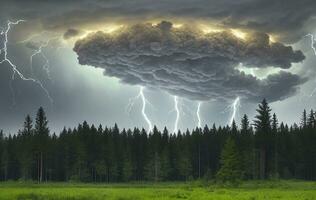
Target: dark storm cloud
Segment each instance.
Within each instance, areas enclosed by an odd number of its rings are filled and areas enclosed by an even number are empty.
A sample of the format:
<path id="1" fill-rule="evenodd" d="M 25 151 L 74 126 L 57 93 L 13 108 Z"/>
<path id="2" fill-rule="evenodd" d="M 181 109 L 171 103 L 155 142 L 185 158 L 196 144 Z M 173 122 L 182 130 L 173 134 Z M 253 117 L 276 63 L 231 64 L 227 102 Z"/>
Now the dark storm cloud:
<path id="1" fill-rule="evenodd" d="M 66 39 L 66 40 L 71 38 L 74 37 L 78 36 L 81 32 L 82 31 L 75 29 L 71 28 L 69 29 L 64 33 L 63 38 Z"/>
<path id="2" fill-rule="evenodd" d="M 241 0 L 237 1 L 233 0 L 194 0 L 138 0 L 132 1 L 122 0 L 98 1 L 100 0 L 56 1 L 44 1 L 34 0 L 20 1 L 4 0 L 0 9 L 0 18 L 4 19 L 11 18 L 21 18 L 39 20 L 45 29 L 63 29 L 64 31 L 74 26 L 78 26 L 93 23 L 111 22 L 112 20 L 122 22 L 132 20 L 140 21 L 158 18 L 169 19 L 198 20 L 213 21 L 222 26 L 247 28 L 264 32 L 277 34 L 282 41 L 291 42 L 295 42 L 309 31 L 308 23 L 311 18 L 315 16 L 316 1 L 312 0 Z"/>
<path id="3" fill-rule="evenodd" d="M 286 69 L 290 68 L 292 63 L 301 62 L 305 58 L 301 51 L 294 51 L 291 46 L 286 46 L 280 43 L 270 43 L 268 34 L 254 32 L 248 34 L 245 40 L 236 37 L 231 31 L 227 31 L 205 34 L 192 25 L 179 28 L 173 28 L 171 22 L 162 22 L 156 26 L 149 24 L 138 24 L 123 28 L 112 34 L 108 34 L 101 32 L 94 33 L 83 39 L 76 42 L 74 49 L 77 53 L 80 64 L 93 66 L 105 69 L 105 74 L 119 78 L 124 83 L 135 85 L 143 85 L 149 87 L 158 88 L 171 94 L 195 100 L 224 99 L 230 99 L 239 96 L 255 101 L 265 98 L 274 101 L 286 98 L 294 94 L 300 84 L 306 81 L 298 76 L 287 72 L 280 72 L 261 80 L 253 76 L 244 74 L 235 68 L 240 63 L 247 67 L 258 67 L 262 68 L 270 66 Z"/>

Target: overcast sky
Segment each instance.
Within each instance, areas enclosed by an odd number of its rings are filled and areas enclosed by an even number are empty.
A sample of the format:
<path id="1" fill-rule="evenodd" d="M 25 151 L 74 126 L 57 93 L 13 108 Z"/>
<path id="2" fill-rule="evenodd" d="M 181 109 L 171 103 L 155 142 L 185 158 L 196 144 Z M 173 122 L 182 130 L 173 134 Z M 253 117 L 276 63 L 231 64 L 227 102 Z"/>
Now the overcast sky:
<path id="1" fill-rule="evenodd" d="M 195 128 L 198 124 L 197 109 L 201 102 L 200 112 L 201 122 L 210 126 L 214 123 L 222 125 L 229 123 L 232 115 L 231 105 L 238 96 L 241 101 L 236 116 L 239 125 L 241 114 L 248 114 L 252 119 L 257 105 L 264 97 L 270 102 L 280 121 L 290 123 L 299 122 L 302 109 L 315 109 L 316 95 L 312 93 L 316 87 L 315 66 L 316 57 L 311 45 L 311 34 L 316 34 L 315 17 L 316 2 L 312 0 L 239 0 L 223 0 L 219 1 L 201 0 L 194 1 L 184 0 L 141 0 L 75 1 L 41 1 L 37 0 L 15 1 L 3 0 L 0 9 L 0 61 L 6 59 L 0 66 L 0 129 L 13 133 L 22 127 L 25 114 L 35 115 L 37 109 L 41 106 L 45 108 L 52 131 L 59 132 L 64 126 L 73 127 L 84 120 L 92 123 L 112 126 L 116 121 L 121 128 L 140 127 L 148 128 L 148 120 L 142 115 L 143 102 L 139 94 L 141 86 L 147 100 L 145 112 L 149 120 L 160 128 L 167 126 L 170 130 L 174 129 L 177 114 L 173 97 L 177 96 L 180 115 L 178 126 L 182 130 Z M 12 80 L 12 63 L 18 68 L 14 80 Z M 8 20 L 15 22 L 21 19 L 25 20 L 8 27 Z M 8 36 L 7 49 L 4 49 L 6 36 Z M 22 80 L 19 73 L 31 81 Z"/>

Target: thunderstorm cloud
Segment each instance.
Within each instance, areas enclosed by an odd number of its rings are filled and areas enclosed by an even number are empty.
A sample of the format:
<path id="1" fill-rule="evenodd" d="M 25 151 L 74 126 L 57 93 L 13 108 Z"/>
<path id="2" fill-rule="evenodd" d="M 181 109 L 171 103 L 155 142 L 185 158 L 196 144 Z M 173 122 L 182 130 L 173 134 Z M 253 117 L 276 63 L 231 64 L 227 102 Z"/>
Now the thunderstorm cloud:
<path id="1" fill-rule="evenodd" d="M 149 87 L 163 90 L 171 94 L 195 100 L 225 100 L 235 98 L 239 96 L 254 102 L 266 97 L 270 101 L 275 101 L 287 98 L 295 94 L 299 86 L 307 80 L 297 75 L 282 70 L 291 68 L 291 63 L 297 63 L 302 61 L 306 58 L 301 51 L 295 51 L 289 46 L 276 42 L 270 42 L 268 34 L 257 32 L 249 32 L 245 39 L 238 38 L 231 30 L 206 33 L 192 25 L 188 26 L 184 25 L 179 28 L 173 27 L 172 23 L 164 21 L 156 25 L 145 23 L 127 26 L 111 34 L 105 33 L 100 31 L 89 35 L 85 38 L 77 41 L 73 50 L 78 54 L 79 63 L 105 69 L 105 75 L 118 78 L 124 83 Z M 247 68 L 260 68 L 273 67 L 282 69 L 279 73 L 272 74 L 263 79 L 259 79 L 254 76 L 241 72 L 236 68 L 240 63 Z"/>

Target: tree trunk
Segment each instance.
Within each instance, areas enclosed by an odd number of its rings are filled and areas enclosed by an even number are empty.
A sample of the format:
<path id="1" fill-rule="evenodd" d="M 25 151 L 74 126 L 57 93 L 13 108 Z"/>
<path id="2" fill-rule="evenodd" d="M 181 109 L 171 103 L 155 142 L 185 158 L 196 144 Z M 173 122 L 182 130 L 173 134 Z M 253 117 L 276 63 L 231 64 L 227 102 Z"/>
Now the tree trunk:
<path id="1" fill-rule="evenodd" d="M 6 164 L 4 171 L 4 181 L 7 181 L 8 168 Z"/>
<path id="2" fill-rule="evenodd" d="M 158 154 L 156 151 L 155 155 L 154 166 L 154 173 L 155 175 L 154 176 L 156 177 L 154 178 L 157 183 L 158 179 L 158 160 L 157 162 L 158 158 Z"/>
<path id="3" fill-rule="evenodd" d="M 95 166 L 93 169 L 94 171 L 94 182 L 97 182 L 97 174 Z"/>
<path id="4" fill-rule="evenodd" d="M 201 157 L 200 144 L 199 145 L 199 156 L 198 167 L 198 171 L 199 175 L 198 173 L 199 176 L 199 180 L 201 177 Z"/>
<path id="5" fill-rule="evenodd" d="M 278 150 L 276 150 L 275 161 L 275 175 L 279 176 L 279 168 L 278 163 L 279 157 Z"/>
<path id="6" fill-rule="evenodd" d="M 256 179 L 258 178 L 257 174 L 258 175 L 256 168 L 257 164 L 256 165 L 257 161 L 256 157 L 256 153 L 255 149 L 253 149 L 252 154 L 252 179 Z"/>
<path id="7" fill-rule="evenodd" d="M 40 184 L 42 182 L 43 178 L 43 155 L 41 151 L 40 156 Z"/>
<path id="8" fill-rule="evenodd" d="M 261 180 L 265 179 L 266 175 L 265 173 L 266 171 L 266 151 L 265 146 L 261 146 L 260 151 L 260 179 L 263 179 Z"/>
<path id="9" fill-rule="evenodd" d="M 37 180 L 39 184 L 40 182 L 40 157 L 38 154 L 37 165 Z"/>

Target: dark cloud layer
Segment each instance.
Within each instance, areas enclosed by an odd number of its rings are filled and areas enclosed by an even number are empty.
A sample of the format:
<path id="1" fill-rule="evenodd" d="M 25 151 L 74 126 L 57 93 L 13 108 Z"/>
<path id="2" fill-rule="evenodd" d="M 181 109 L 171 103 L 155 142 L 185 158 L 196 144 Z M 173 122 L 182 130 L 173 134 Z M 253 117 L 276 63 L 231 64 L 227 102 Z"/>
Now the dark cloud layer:
<path id="1" fill-rule="evenodd" d="M 262 68 L 270 66 L 286 69 L 290 68 L 292 63 L 300 62 L 305 58 L 301 51 L 294 51 L 291 46 L 286 46 L 280 43 L 270 43 L 268 34 L 256 32 L 249 33 L 245 40 L 238 38 L 230 31 L 217 32 L 205 34 L 194 26 L 184 26 L 180 28 L 173 28 L 171 22 L 163 22 L 155 26 L 148 24 L 138 24 L 126 27 L 112 34 L 108 34 L 101 32 L 94 33 L 83 39 L 76 42 L 74 49 L 77 53 L 80 64 L 93 66 L 105 69 L 105 74 L 119 78 L 124 83 L 135 85 L 143 85 L 149 87 L 158 88 L 171 94 L 195 100 L 224 99 L 230 99 L 240 96 L 256 102 L 263 98 L 267 98 L 271 101 L 287 98 L 295 93 L 299 85 L 306 81 L 297 75 L 282 71 L 276 74 L 270 75 L 262 80 L 237 70 L 236 66 L 240 63 L 247 67 L 258 67 Z"/>
<path id="2" fill-rule="evenodd" d="M 8 17 L 12 19 L 19 18 L 23 18 L 29 20 L 39 20 L 45 29 L 62 29 L 65 31 L 71 27 L 84 25 L 92 23 L 98 23 L 116 21 L 122 22 L 132 20 L 139 21 L 155 19 L 165 19 L 192 20 L 197 21 L 202 20 L 215 22 L 222 26 L 247 28 L 259 31 L 277 34 L 282 41 L 291 42 L 295 42 L 309 31 L 309 21 L 315 16 L 316 0 L 214 0 L 136 0 L 132 1 L 122 0 L 111 0 L 103 1 L 97 0 L 57 1 L 50 1 L 28 0 L 24 1 L 14 0 L 2 0 L 0 11 L 0 19 L 6 20 Z"/>
<path id="3" fill-rule="evenodd" d="M 64 33 L 63 37 L 65 40 L 78 36 L 81 32 L 82 31 L 75 29 L 71 28 L 69 29 Z"/>

